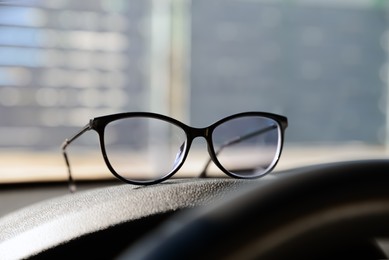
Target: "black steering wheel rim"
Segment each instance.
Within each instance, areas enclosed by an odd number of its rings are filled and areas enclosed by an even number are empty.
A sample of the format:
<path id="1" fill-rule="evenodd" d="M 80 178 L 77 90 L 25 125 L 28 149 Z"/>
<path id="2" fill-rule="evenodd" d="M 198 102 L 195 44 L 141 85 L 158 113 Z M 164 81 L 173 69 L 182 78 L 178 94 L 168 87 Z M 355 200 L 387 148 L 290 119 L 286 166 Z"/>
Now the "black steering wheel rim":
<path id="1" fill-rule="evenodd" d="M 384 237 L 389 235 L 389 160 L 367 160 L 363 161 L 337 163 L 301 168 L 282 173 L 280 177 L 269 183 L 258 186 L 212 207 L 181 215 L 171 219 L 155 233 L 124 254 L 122 258 L 135 257 L 142 259 L 152 259 L 156 256 L 169 259 L 196 258 L 263 259 L 306 258 L 324 258 L 336 256 L 341 248 L 354 250 L 354 255 L 363 256 L 355 246 L 363 244 L 372 237 Z"/>

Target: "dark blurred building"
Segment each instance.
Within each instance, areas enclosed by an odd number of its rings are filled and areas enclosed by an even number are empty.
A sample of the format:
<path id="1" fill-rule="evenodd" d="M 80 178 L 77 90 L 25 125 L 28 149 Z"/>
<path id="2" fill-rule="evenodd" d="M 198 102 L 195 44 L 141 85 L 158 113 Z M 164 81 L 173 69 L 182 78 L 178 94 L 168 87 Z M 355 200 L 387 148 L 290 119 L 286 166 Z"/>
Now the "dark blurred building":
<path id="1" fill-rule="evenodd" d="M 388 43 L 387 8 L 385 1 L 269 1 L 201 0 L 192 2 L 192 29 L 190 77 L 191 93 L 191 119 L 197 122 L 210 121 L 214 118 L 212 112 L 220 115 L 249 110 L 266 110 L 287 115 L 291 121 L 287 133 L 287 140 L 293 142 L 351 141 L 355 140 L 370 143 L 382 143 L 386 128 L 387 72 L 386 68 Z"/>

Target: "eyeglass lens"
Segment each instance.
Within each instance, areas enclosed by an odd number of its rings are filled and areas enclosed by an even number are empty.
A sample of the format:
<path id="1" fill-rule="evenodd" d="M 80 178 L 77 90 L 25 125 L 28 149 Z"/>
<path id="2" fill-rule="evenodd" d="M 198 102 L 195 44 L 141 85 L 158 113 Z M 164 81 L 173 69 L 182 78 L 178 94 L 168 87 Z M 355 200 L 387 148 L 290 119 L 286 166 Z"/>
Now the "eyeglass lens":
<path id="1" fill-rule="evenodd" d="M 153 118 L 141 117 L 132 117 L 114 121 L 108 124 L 105 129 L 104 138 L 104 143 L 108 160 L 111 166 L 116 173 L 127 180 L 145 181 L 158 180 L 166 176 L 182 163 L 183 156 L 185 149 L 187 139 L 185 131 L 179 127 L 166 121 Z"/>
<path id="2" fill-rule="evenodd" d="M 281 147 L 280 128 L 277 122 L 270 118 L 258 116 L 246 116 L 232 119 L 217 126 L 212 135 L 213 144 L 217 159 L 223 168 L 232 174 L 238 177 L 249 178 L 261 176 L 269 171 L 273 167 L 277 160 Z"/>
<path id="3" fill-rule="evenodd" d="M 110 122 L 106 127 L 104 134 L 104 144 L 107 158 L 111 167 L 117 174 L 126 179 L 140 182 L 160 179 L 168 175 L 183 163 L 183 159 L 187 146 L 187 137 L 184 129 L 174 124 L 160 119 L 144 117 L 131 117 Z M 246 116 L 231 119 L 216 126 L 212 134 L 212 146 L 218 162 L 224 170 L 238 177 L 248 178 L 261 176 L 269 171 L 275 164 L 281 148 L 281 131 L 277 122 L 270 118 L 259 116 Z"/>

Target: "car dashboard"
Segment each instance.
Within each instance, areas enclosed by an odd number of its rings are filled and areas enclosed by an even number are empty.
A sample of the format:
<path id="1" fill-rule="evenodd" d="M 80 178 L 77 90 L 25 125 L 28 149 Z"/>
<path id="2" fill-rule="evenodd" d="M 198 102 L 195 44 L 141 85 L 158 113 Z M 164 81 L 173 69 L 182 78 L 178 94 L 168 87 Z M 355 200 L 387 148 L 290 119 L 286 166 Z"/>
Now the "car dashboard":
<path id="1" fill-rule="evenodd" d="M 258 180 L 243 180 L 227 178 L 175 179 L 152 186 L 140 186 L 124 184 L 96 187 L 47 199 L 11 212 L 0 218 L 0 249 L 2 259 L 17 259 L 26 258 L 39 259 L 79 257 L 88 258 L 100 257 L 114 259 L 153 259 L 160 257 L 172 259 L 193 258 L 213 259 L 229 257 L 243 259 L 281 259 L 297 257 L 301 259 L 325 259 L 337 257 L 364 259 L 380 259 L 384 258 L 389 228 L 386 221 L 389 214 L 389 195 L 386 188 L 389 166 L 389 161 L 380 159 L 338 162 L 301 167 L 275 173 Z"/>

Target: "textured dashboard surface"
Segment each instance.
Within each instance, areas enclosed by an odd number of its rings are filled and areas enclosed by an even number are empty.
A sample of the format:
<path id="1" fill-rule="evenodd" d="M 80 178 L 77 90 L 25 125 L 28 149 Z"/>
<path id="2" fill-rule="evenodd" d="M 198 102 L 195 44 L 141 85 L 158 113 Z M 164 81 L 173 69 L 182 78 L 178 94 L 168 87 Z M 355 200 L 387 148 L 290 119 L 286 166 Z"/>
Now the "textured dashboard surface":
<path id="1" fill-rule="evenodd" d="M 0 259 L 17 259 L 31 256 L 84 235 L 102 230 L 118 224 L 154 215 L 208 204 L 223 197 L 228 193 L 247 183 L 255 183 L 256 181 L 229 179 L 184 179 L 182 180 L 172 180 L 158 185 L 142 187 L 131 185 L 122 185 L 111 187 L 95 189 L 66 195 L 37 203 L 4 216 L 0 220 Z"/>

